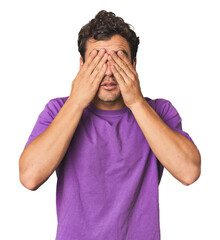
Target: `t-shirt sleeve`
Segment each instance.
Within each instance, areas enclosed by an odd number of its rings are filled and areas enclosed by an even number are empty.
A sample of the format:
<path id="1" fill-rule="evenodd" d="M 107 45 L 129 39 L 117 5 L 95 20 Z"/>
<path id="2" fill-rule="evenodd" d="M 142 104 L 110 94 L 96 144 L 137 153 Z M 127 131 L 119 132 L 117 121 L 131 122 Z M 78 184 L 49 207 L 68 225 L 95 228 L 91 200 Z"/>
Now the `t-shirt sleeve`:
<path id="1" fill-rule="evenodd" d="M 32 131 L 26 143 L 24 148 L 38 136 L 47 129 L 50 124 L 51 124 L 53 120 L 56 116 L 62 106 L 62 102 L 57 99 L 51 99 L 45 106 L 43 110 L 39 115 Z"/>
<path id="2" fill-rule="evenodd" d="M 186 131 L 183 131 L 182 126 L 182 120 L 178 112 L 175 107 L 174 107 L 170 101 L 163 99 L 156 99 L 155 103 L 154 108 L 157 113 L 161 118 L 170 128 L 179 133 L 183 135 L 191 141 L 193 142 L 192 138 L 189 135 Z M 160 182 L 162 175 L 164 167 L 163 166 L 158 159 L 158 166 L 159 182 Z"/>
<path id="3" fill-rule="evenodd" d="M 172 129 L 177 132 L 178 132 L 186 137 L 191 141 L 193 142 L 192 138 L 191 138 L 187 132 L 183 131 L 182 126 L 182 119 L 179 114 L 175 107 L 174 107 L 170 101 L 163 99 L 157 99 L 156 102 L 156 111 L 164 122 Z"/>

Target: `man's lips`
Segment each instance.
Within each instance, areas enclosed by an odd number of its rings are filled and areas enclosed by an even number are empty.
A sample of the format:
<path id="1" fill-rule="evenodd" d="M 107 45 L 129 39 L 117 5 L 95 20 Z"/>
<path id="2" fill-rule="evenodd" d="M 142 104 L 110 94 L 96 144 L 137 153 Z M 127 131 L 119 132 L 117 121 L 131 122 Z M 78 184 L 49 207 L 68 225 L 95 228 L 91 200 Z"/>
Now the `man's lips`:
<path id="1" fill-rule="evenodd" d="M 106 86 L 119 85 L 117 83 L 113 82 L 105 82 L 100 85 L 102 86 Z"/>
<path id="2" fill-rule="evenodd" d="M 110 85 L 101 85 L 101 89 L 102 88 L 106 90 L 113 90 L 117 88 L 117 84 L 114 84 Z"/>

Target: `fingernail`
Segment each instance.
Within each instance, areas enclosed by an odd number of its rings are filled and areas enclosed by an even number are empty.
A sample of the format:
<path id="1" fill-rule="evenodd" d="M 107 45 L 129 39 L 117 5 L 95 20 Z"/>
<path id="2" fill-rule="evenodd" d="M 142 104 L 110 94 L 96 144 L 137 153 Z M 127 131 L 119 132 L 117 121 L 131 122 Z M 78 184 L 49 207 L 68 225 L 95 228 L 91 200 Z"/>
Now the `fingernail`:
<path id="1" fill-rule="evenodd" d="M 118 55 L 122 56 L 123 54 L 123 52 L 122 51 L 118 51 Z"/>
<path id="2" fill-rule="evenodd" d="M 97 51 L 96 50 L 92 50 L 91 54 L 94 55 L 95 55 Z"/>

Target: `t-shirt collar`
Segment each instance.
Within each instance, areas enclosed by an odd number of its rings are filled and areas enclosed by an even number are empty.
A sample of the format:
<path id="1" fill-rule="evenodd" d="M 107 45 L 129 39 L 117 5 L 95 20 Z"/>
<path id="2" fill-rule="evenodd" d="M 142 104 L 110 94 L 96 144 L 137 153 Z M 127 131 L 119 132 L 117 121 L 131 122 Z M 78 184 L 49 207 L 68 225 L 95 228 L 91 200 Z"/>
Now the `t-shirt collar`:
<path id="1" fill-rule="evenodd" d="M 126 112 L 130 110 L 129 109 L 126 105 L 122 108 L 117 110 L 105 110 L 97 108 L 91 101 L 90 104 L 88 106 L 89 109 L 93 112 L 99 115 L 108 116 L 117 116 L 121 115 Z"/>

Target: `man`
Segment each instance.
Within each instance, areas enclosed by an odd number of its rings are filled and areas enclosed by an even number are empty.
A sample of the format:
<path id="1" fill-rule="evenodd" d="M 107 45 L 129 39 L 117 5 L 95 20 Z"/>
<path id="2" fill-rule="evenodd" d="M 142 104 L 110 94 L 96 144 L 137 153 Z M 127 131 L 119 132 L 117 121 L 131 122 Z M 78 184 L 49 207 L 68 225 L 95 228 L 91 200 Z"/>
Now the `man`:
<path id="1" fill-rule="evenodd" d="M 185 185 L 191 184 L 199 178 L 200 172 L 200 153 L 190 137 L 181 127 L 181 119 L 177 111 L 170 102 L 164 99 L 153 100 L 142 95 L 136 68 L 136 54 L 138 47 L 139 39 L 129 25 L 111 12 L 101 11 L 87 24 L 79 32 L 78 44 L 80 55 L 80 69 L 72 84 L 72 88 L 69 97 L 51 99 L 40 114 L 19 161 L 21 183 L 30 190 L 35 190 L 46 181 L 55 170 L 57 175 L 57 209 L 58 223 L 56 240 L 62 240 L 97 240 L 120 240 L 124 239 L 135 240 L 160 240 L 158 189 L 164 167 L 177 179 Z"/>

